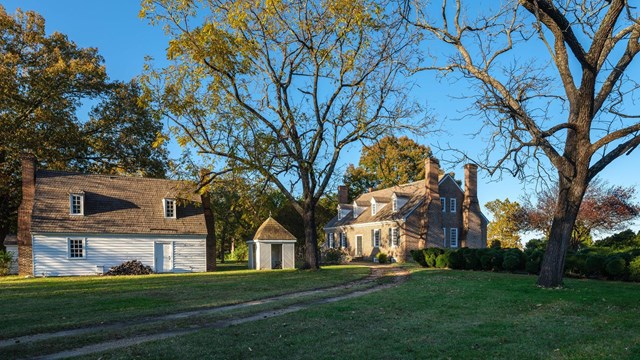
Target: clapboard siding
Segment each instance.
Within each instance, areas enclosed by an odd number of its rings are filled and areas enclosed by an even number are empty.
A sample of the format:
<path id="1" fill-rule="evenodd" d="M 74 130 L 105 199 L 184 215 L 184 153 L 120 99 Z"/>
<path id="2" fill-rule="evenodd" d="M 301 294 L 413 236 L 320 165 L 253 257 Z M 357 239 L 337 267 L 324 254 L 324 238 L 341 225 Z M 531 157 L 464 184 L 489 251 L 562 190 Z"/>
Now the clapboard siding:
<path id="1" fill-rule="evenodd" d="M 10 268 L 10 274 L 17 274 L 18 272 L 18 249 L 17 245 L 6 245 L 6 251 L 12 254 L 13 255 L 13 259 Z"/>
<path id="2" fill-rule="evenodd" d="M 184 237 L 133 235 L 117 235 L 107 236 L 103 235 L 47 234 L 34 234 L 33 242 L 34 276 L 93 275 L 97 273 L 97 267 L 109 268 L 130 260 L 140 260 L 143 264 L 154 267 L 154 242 L 172 242 L 174 246 L 174 272 L 202 272 L 206 270 L 205 257 L 205 246 L 204 239 L 196 236 Z M 85 258 L 79 259 L 72 259 L 68 258 L 67 242 L 69 238 L 76 239 L 85 239 Z"/>

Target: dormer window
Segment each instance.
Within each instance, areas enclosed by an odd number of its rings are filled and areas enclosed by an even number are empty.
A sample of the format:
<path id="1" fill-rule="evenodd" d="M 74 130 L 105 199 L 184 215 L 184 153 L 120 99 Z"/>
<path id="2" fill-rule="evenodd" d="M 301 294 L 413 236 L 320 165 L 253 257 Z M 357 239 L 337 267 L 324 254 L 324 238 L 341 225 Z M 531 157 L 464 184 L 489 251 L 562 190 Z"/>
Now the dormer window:
<path id="1" fill-rule="evenodd" d="M 71 193 L 70 196 L 70 214 L 73 215 L 84 215 L 84 194 L 82 193 Z"/>
<path id="2" fill-rule="evenodd" d="M 371 215 L 374 216 L 376 215 L 377 211 L 377 204 L 374 199 L 374 201 L 371 202 Z"/>
<path id="3" fill-rule="evenodd" d="M 164 202 L 164 217 L 167 218 L 176 218 L 176 203 L 175 199 L 166 199 L 165 197 Z"/>
<path id="4" fill-rule="evenodd" d="M 397 212 L 398 208 L 398 200 L 396 195 L 394 193 L 394 196 L 392 198 L 392 210 L 393 212 Z"/>
<path id="5" fill-rule="evenodd" d="M 342 220 L 343 214 L 342 215 L 342 210 L 340 206 L 338 206 L 338 220 Z"/>

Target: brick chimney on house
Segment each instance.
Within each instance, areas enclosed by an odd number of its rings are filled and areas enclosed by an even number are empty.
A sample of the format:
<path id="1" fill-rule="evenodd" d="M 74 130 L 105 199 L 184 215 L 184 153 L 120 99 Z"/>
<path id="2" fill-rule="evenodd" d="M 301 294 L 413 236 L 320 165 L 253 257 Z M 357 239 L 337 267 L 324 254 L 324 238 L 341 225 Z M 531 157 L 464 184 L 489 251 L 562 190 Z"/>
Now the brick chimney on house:
<path id="1" fill-rule="evenodd" d="M 444 247 L 444 240 L 442 228 L 442 214 L 438 182 L 439 172 L 439 163 L 437 159 L 433 158 L 427 158 L 425 161 L 425 184 L 426 190 L 425 209 L 426 235 L 423 239 L 427 242 L 424 244 L 420 244 L 420 247 L 428 247 L 433 246 Z"/>
<path id="2" fill-rule="evenodd" d="M 343 185 L 339 186 L 338 187 L 338 203 L 341 204 L 347 204 L 348 202 L 348 187 Z"/>
<path id="3" fill-rule="evenodd" d="M 463 214 L 462 246 L 479 248 L 487 246 L 483 242 L 481 219 L 481 211 L 477 195 L 477 166 L 474 164 L 466 164 L 464 167 L 465 189 L 464 198 L 462 209 Z"/>
<path id="4" fill-rule="evenodd" d="M 35 196 L 35 182 L 36 160 L 35 155 L 26 153 L 21 156 L 22 174 L 22 200 L 18 210 L 18 268 L 19 275 L 24 276 L 33 276 L 32 246 L 31 229 L 31 222 Z"/>

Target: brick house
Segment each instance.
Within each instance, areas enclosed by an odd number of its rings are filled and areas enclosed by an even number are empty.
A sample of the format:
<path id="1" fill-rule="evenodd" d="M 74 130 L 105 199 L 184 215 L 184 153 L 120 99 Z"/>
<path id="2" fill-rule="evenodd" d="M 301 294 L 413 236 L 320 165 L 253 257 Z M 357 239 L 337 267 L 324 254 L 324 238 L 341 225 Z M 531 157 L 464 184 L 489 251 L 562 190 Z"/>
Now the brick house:
<path id="1" fill-rule="evenodd" d="M 410 257 L 410 250 L 428 247 L 453 248 L 465 247 L 476 248 L 486 247 L 487 229 L 488 220 L 481 212 L 477 196 L 477 166 L 468 163 L 464 168 L 465 191 L 449 173 L 439 177 L 439 161 L 428 158 L 425 162 L 425 180 L 418 181 L 362 194 L 353 203 L 348 203 L 348 195 L 346 186 L 340 186 L 338 190 L 338 214 L 324 226 L 326 237 L 325 246 L 333 248 L 344 248 L 353 258 L 373 259 L 380 251 L 399 261 L 403 261 Z"/>
<path id="2" fill-rule="evenodd" d="M 111 267 L 130 260 L 138 260 L 151 267 L 157 272 L 204 272 L 211 266 L 206 255 L 212 242 L 208 240 L 203 208 L 199 197 L 187 191 L 189 186 L 182 182 L 162 179 L 84 174 L 58 171 L 36 170 L 35 159 L 32 155 L 24 155 L 22 159 L 22 200 L 18 216 L 18 269 L 20 275 L 48 276 L 101 274 Z"/>

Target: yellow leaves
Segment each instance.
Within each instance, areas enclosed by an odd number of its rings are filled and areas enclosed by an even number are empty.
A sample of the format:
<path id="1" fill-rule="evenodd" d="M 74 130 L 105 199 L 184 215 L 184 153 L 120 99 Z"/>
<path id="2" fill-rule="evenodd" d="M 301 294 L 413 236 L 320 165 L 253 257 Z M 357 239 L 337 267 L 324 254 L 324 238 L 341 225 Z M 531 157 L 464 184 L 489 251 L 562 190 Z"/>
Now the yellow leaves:
<path id="1" fill-rule="evenodd" d="M 152 148 L 154 148 L 154 149 L 162 147 L 163 144 L 169 139 L 168 136 L 167 136 L 160 132 L 157 132 L 155 141 L 152 144 Z"/>
<path id="2" fill-rule="evenodd" d="M 190 139 L 186 136 L 178 136 L 177 135 L 176 140 L 181 147 L 186 147 L 190 141 Z"/>

